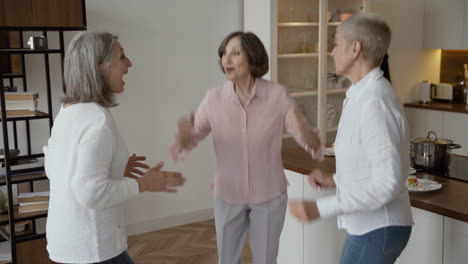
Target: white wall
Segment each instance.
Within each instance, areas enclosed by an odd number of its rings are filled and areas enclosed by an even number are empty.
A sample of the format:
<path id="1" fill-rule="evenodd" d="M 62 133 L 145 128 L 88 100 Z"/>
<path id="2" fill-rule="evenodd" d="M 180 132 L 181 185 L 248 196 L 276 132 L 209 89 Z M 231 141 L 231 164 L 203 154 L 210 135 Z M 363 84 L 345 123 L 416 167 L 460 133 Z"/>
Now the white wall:
<path id="1" fill-rule="evenodd" d="M 224 77 L 218 66 L 217 48 L 224 37 L 230 32 L 243 29 L 243 0 L 199 0 L 195 1 L 181 0 L 140 0 L 131 2 L 123 0 L 101 0 L 99 1 L 86 1 L 88 27 L 88 31 L 107 31 L 118 35 L 127 56 L 133 61 L 133 66 L 124 78 L 126 82 L 125 93 L 118 98 L 120 105 L 112 110 L 121 134 L 125 138 L 130 152 L 147 156 L 148 164 L 153 165 L 162 160 L 166 162 L 165 169 L 182 171 L 187 179 L 185 186 L 176 194 L 162 194 L 146 193 L 126 202 L 128 230 L 129 235 L 212 218 L 212 198 L 211 185 L 214 173 L 214 155 L 210 136 L 200 144 L 182 164 L 174 164 L 169 155 L 169 148 L 174 138 L 178 118 L 195 110 L 207 90 L 221 83 Z M 39 110 L 47 111 L 43 55 L 31 55 L 26 58 L 29 91 L 40 91 Z M 62 94 L 60 71 L 60 57 L 54 54 L 51 58 L 54 117 L 60 108 L 59 98 Z M 47 120 L 32 121 L 32 146 L 34 154 L 40 152 L 49 137 Z M 21 154 L 25 154 L 24 125 L 19 124 Z M 50 48 L 58 48 L 58 33 L 48 34 Z M 66 45 L 77 32 L 65 32 Z M 47 188 L 47 181 L 39 183 L 40 189 Z M 30 35 L 40 35 L 40 32 L 26 33 L 25 40 Z"/>
<path id="2" fill-rule="evenodd" d="M 242 1 L 199 0 L 195 1 L 177 0 L 141 0 L 130 3 L 124 0 L 102 0 L 100 1 L 87 1 L 88 30 L 113 32 L 118 35 L 127 55 L 134 64 L 125 78 L 127 91 L 119 98 L 120 105 L 113 112 L 121 133 L 127 142 L 130 151 L 147 156 L 149 163 L 154 164 L 161 160 L 165 160 L 167 169 L 182 171 L 188 180 L 178 194 L 159 194 L 147 193 L 127 202 L 127 222 L 129 226 L 129 233 L 138 233 L 211 217 L 212 195 L 210 188 L 214 171 L 214 158 L 211 137 L 206 140 L 180 165 L 174 165 L 171 161 L 168 150 L 176 132 L 177 120 L 180 116 L 196 109 L 206 90 L 215 86 L 224 79 L 218 65 L 217 47 L 226 34 L 232 31 L 242 29 Z"/>
<path id="3" fill-rule="evenodd" d="M 392 41 L 389 50 L 389 58 L 390 72 L 393 86 L 397 91 L 402 102 L 417 101 L 417 84 L 423 80 L 429 80 L 432 82 L 439 82 L 440 66 L 440 50 L 423 50 L 424 6 L 424 0 L 414 0 L 410 1 L 404 0 L 369 0 L 370 4 L 370 10 L 378 14 L 388 22 L 392 30 Z"/>

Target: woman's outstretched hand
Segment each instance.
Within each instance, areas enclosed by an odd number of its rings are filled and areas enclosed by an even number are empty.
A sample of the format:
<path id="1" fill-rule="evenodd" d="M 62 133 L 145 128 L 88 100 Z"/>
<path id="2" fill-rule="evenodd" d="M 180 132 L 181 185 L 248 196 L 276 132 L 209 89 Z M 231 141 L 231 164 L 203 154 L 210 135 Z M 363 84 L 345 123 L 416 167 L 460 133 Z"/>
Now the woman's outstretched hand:
<path id="1" fill-rule="evenodd" d="M 179 119 L 178 125 L 179 131 L 177 137 L 177 141 L 182 149 L 185 149 L 189 147 L 192 143 L 192 133 L 194 121 L 194 116 L 193 112 L 189 118 L 185 116 L 184 116 Z"/>
<path id="2" fill-rule="evenodd" d="M 325 172 L 319 169 L 314 169 L 313 171 L 309 173 L 308 178 L 308 180 L 311 186 L 317 188 L 336 188 L 336 184 L 334 180 L 333 176 L 331 173 Z"/>
<path id="3" fill-rule="evenodd" d="M 149 167 L 148 165 L 142 162 L 142 161 L 146 160 L 146 156 L 137 156 L 134 152 L 129 158 L 126 166 L 124 176 L 127 177 L 134 178 L 134 179 L 138 178 L 144 174 L 145 173 L 139 169 L 148 169 Z"/>
<path id="4" fill-rule="evenodd" d="M 313 159 L 320 160 L 324 160 L 324 153 L 325 147 L 320 138 L 318 129 L 313 129 L 308 125 L 303 113 L 298 107 L 294 107 L 287 113 L 291 121 L 291 125 L 300 131 L 301 138 L 305 146 L 306 151 L 310 153 Z"/>
<path id="5" fill-rule="evenodd" d="M 145 172 L 141 178 L 136 179 L 138 183 L 140 193 L 141 192 L 178 192 L 175 188 L 183 185 L 186 180 L 180 172 L 165 171 L 161 170 L 164 165 L 164 162 L 160 162 L 159 164 L 151 168 Z"/>
<path id="6" fill-rule="evenodd" d="M 317 207 L 316 201 L 293 200 L 290 200 L 288 204 L 289 208 L 290 214 L 298 219 L 299 221 L 304 222 L 309 222 L 316 219 L 320 218 L 320 214 Z"/>

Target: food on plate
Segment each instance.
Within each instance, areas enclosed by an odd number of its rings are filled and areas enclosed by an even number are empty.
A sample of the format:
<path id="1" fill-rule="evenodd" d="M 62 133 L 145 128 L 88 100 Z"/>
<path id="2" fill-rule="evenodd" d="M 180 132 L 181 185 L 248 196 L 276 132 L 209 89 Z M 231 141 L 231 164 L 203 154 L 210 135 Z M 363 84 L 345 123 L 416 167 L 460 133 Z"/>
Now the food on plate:
<path id="1" fill-rule="evenodd" d="M 409 175 L 407 179 L 406 185 L 411 188 L 415 188 L 419 186 L 418 179 L 413 175 Z"/>

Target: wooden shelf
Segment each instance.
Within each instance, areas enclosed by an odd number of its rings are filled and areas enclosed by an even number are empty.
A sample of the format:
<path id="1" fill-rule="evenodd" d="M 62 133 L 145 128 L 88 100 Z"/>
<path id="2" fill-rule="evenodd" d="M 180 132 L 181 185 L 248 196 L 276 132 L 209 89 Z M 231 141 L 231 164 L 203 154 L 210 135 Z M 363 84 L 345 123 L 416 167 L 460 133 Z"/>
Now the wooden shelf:
<path id="1" fill-rule="evenodd" d="M 320 23 L 316 22 L 280 22 L 282 23 L 278 23 L 278 27 L 318 27 Z M 329 21 L 328 26 L 337 26 L 341 23 L 339 22 L 330 22 Z"/>
<path id="2" fill-rule="evenodd" d="M 318 58 L 318 53 L 290 53 L 286 54 L 278 54 L 277 57 L 279 59 L 285 59 L 302 58 Z M 331 56 L 331 52 L 329 52 L 328 51 L 327 56 Z"/>
<path id="3" fill-rule="evenodd" d="M 33 220 L 35 219 L 47 217 L 48 210 L 47 212 L 47 210 L 31 212 L 19 213 L 18 208 L 20 207 L 15 205 L 14 210 L 14 214 L 15 222 L 23 221 L 28 220 Z M 1 215 L 0 216 L 0 225 L 4 225 L 9 223 L 9 215 L 7 214 L 3 214 Z"/>
<path id="4" fill-rule="evenodd" d="M 331 89 L 327 90 L 327 94 L 341 94 L 346 93 L 348 89 L 342 88 L 338 88 L 340 89 Z"/>
<path id="5" fill-rule="evenodd" d="M 2 78 L 21 78 L 25 76 L 22 74 L 7 73 L 3 73 L 5 74 L 2 74 Z"/>
<path id="6" fill-rule="evenodd" d="M 318 94 L 318 92 L 317 91 L 303 90 L 305 91 L 296 92 L 292 92 L 290 95 L 294 98 L 306 97 L 313 96 L 317 96 Z"/>
<path id="7" fill-rule="evenodd" d="M 22 48 L 16 49 L 13 48 L 9 49 L 0 49 L 0 53 L 3 54 L 46 54 L 57 53 L 61 53 L 61 50 L 59 49 L 30 49 Z"/>
<path id="8" fill-rule="evenodd" d="M 37 181 L 44 180 L 48 179 L 44 171 L 40 172 L 36 172 L 25 174 L 16 175 L 12 175 L 11 178 L 12 184 L 24 183 L 25 182 L 32 182 Z M 0 186 L 6 185 L 6 177 L 4 176 L 3 175 L 0 179 Z"/>
<path id="9" fill-rule="evenodd" d="M 49 118 L 49 114 L 39 111 L 27 111 L 31 113 L 30 114 L 25 112 L 22 110 L 7 110 L 7 121 L 14 121 L 25 120 L 40 119 L 44 119 Z M 1 121 L 1 115 L 0 117 L 0 123 Z"/>

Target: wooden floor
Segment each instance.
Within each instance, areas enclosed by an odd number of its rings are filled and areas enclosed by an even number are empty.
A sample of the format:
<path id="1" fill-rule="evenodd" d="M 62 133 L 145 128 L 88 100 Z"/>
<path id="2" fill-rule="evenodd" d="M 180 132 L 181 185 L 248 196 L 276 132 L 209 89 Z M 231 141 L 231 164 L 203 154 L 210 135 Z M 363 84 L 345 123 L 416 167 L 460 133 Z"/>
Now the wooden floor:
<path id="1" fill-rule="evenodd" d="M 136 264 L 217 264 L 217 256 L 216 237 L 214 224 L 214 220 L 210 220 L 203 222 L 177 227 L 129 237 L 128 244 L 128 252 Z M 243 253 L 243 264 L 251 264 L 251 256 L 250 249 L 248 245 L 248 238 Z"/>

